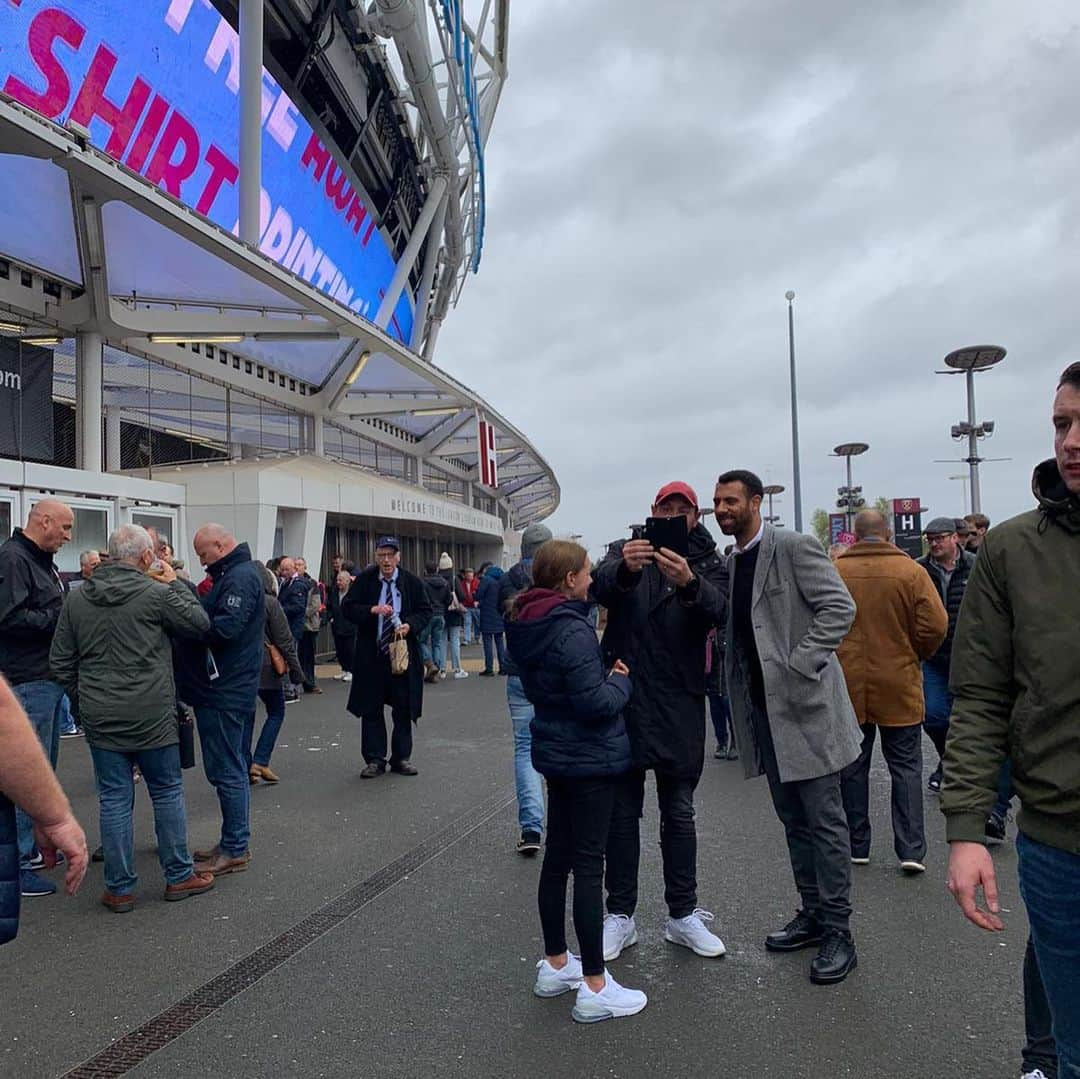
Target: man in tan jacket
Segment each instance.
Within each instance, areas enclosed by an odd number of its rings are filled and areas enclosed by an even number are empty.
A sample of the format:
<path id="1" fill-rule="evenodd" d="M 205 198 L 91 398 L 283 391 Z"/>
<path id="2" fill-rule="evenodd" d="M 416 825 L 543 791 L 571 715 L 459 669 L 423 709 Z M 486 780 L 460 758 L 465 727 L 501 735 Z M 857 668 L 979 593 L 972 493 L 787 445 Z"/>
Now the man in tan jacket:
<path id="1" fill-rule="evenodd" d="M 858 606 L 854 624 L 837 652 L 863 735 L 860 757 L 841 774 L 841 790 L 850 828 L 852 863 L 870 863 L 869 774 L 876 732 L 880 728 L 882 749 L 891 777 L 891 804 L 895 851 L 906 874 L 923 873 L 926 847 L 922 793 L 921 726 L 924 716 L 921 662 L 936 652 L 946 635 L 949 617 L 929 575 L 910 557 L 890 542 L 891 534 L 886 518 L 876 510 L 863 510 L 855 520 L 856 543 L 837 559 L 837 569 Z"/>

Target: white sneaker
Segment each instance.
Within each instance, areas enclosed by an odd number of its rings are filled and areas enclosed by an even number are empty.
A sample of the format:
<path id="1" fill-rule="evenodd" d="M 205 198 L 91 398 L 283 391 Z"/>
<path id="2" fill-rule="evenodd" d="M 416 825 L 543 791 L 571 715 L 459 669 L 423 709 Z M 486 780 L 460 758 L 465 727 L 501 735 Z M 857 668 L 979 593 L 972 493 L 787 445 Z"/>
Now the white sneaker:
<path id="1" fill-rule="evenodd" d="M 462 669 L 460 669 L 454 672 L 453 677 L 456 680 L 465 679 L 469 677 L 469 672 Z"/>
<path id="2" fill-rule="evenodd" d="M 556 997 L 578 988 L 582 983 L 582 969 L 580 957 L 568 952 L 568 961 L 562 969 L 553 968 L 545 957 L 537 963 L 537 976 L 533 991 L 536 996 L 544 998 Z"/>
<path id="3" fill-rule="evenodd" d="M 670 942 L 689 948 L 697 954 L 706 957 L 716 957 L 723 956 L 726 950 L 722 940 L 708 929 L 704 923 L 714 921 L 714 916 L 711 912 L 698 908 L 690 915 L 680 919 L 668 918 L 665 939 Z"/>
<path id="4" fill-rule="evenodd" d="M 579 1023 L 589 1023 L 637 1014 L 644 1009 L 648 1001 L 645 992 L 622 987 L 605 968 L 605 986 L 600 992 L 594 993 L 583 980 L 578 988 L 576 1002 L 572 1012 L 572 1018 Z"/>
<path id="5" fill-rule="evenodd" d="M 925 865 L 920 861 L 913 859 L 909 859 L 901 861 L 901 868 L 904 873 L 908 875 L 916 875 L 924 873 L 926 869 Z"/>
<path id="6" fill-rule="evenodd" d="M 349 683 L 353 680 L 353 676 L 352 672 L 344 672 L 342 676 L 342 682 Z"/>
<path id="7" fill-rule="evenodd" d="M 445 680 L 447 673 L 445 670 L 440 670 L 439 675 L 439 680 Z"/>
<path id="8" fill-rule="evenodd" d="M 629 947 L 637 943 L 638 939 L 634 917 L 610 913 L 605 916 L 603 931 L 603 947 L 605 963 L 619 958 L 624 948 Z"/>
<path id="9" fill-rule="evenodd" d="M 344 680 L 346 672 L 343 671 L 333 676 L 333 680 Z"/>
<path id="10" fill-rule="evenodd" d="M 1046 1075 L 1038 1068 L 1030 1072 L 1024 1073 L 1021 1077 L 1021 1079 L 1047 1079 Z"/>

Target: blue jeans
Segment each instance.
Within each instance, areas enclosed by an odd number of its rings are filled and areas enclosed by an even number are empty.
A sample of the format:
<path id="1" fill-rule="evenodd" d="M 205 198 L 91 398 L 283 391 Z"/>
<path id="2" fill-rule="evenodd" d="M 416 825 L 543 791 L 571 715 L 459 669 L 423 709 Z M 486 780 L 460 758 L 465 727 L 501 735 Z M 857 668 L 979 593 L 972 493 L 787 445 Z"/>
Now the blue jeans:
<path id="1" fill-rule="evenodd" d="M 533 768 L 531 758 L 531 734 L 530 723 L 534 716 L 534 709 L 524 693 L 521 678 L 510 675 L 507 680 L 507 698 L 513 731 L 515 776 L 519 823 L 521 831 L 543 832 L 544 814 L 543 786 L 540 774 Z"/>
<path id="2" fill-rule="evenodd" d="M 254 724 L 254 712 L 231 712 L 200 706 L 195 709 L 206 777 L 217 791 L 222 814 L 222 827 L 219 845 L 222 851 L 233 858 L 247 853 L 250 836 L 249 823 L 249 769 L 250 739 Z"/>
<path id="3" fill-rule="evenodd" d="M 461 626 L 452 626 L 448 628 L 450 660 L 452 670 L 457 671 L 461 670 L 461 640 L 463 629 Z"/>
<path id="4" fill-rule="evenodd" d="M 500 671 L 506 664 L 505 638 L 503 633 L 488 633 L 483 633 L 484 669 L 488 671 L 493 671 L 494 655 L 497 650 Z"/>
<path id="5" fill-rule="evenodd" d="M 259 690 L 259 696 L 266 708 L 266 717 L 254 752 L 249 761 L 268 768 L 274 747 L 285 717 L 285 700 L 283 688 L 270 690 Z M 251 738 L 245 740 L 245 747 L 250 750 Z M 251 718 L 254 726 L 254 712 Z"/>
<path id="6" fill-rule="evenodd" d="M 101 838 L 104 855 L 104 879 L 107 890 L 116 895 L 127 895 L 134 892 L 138 879 L 135 869 L 133 830 L 134 787 L 133 766 L 139 766 L 153 805 L 158 856 L 167 884 L 178 884 L 190 878 L 193 872 L 193 862 L 188 850 L 185 801 L 178 744 L 164 747 L 130 752 L 119 752 L 90 746 L 99 801 Z"/>
<path id="7" fill-rule="evenodd" d="M 1053 1033 L 1058 1053 L 1058 1071 L 1060 1079 L 1080 1079 L 1080 995 L 1076 992 L 1080 981 L 1080 905 L 1076 898 L 1080 891 L 1080 855 L 1039 843 L 1021 833 L 1017 842 L 1018 864 L 1021 894 L 1027 908 L 1032 938 L 1053 1022 Z"/>
<path id="8" fill-rule="evenodd" d="M 924 728 L 928 730 L 947 730 L 953 704 L 953 696 L 949 690 L 949 674 L 947 669 L 931 663 L 924 663 L 922 667 L 925 709 Z"/>
<path id="9" fill-rule="evenodd" d="M 51 765 L 55 770 L 59 749 L 59 715 L 63 689 L 57 684 L 47 680 L 37 680 L 20 684 L 12 688 L 39 738 Z M 35 843 L 33 833 L 33 822 L 23 811 L 17 808 L 16 813 L 20 868 L 29 868 L 29 862 L 35 852 Z"/>
<path id="10" fill-rule="evenodd" d="M 420 644 L 422 657 L 425 663 L 431 663 L 440 670 L 444 668 L 445 658 L 445 617 L 441 615 L 434 615 L 420 635 Z"/>
<path id="11" fill-rule="evenodd" d="M 60 733 L 70 734 L 77 732 L 77 726 L 71 711 L 70 701 L 66 693 L 61 698 L 58 710 L 58 729 Z"/>
<path id="12" fill-rule="evenodd" d="M 467 646 L 472 643 L 475 637 L 479 637 L 478 619 L 478 613 L 475 608 L 466 608 L 464 612 L 464 642 Z"/>

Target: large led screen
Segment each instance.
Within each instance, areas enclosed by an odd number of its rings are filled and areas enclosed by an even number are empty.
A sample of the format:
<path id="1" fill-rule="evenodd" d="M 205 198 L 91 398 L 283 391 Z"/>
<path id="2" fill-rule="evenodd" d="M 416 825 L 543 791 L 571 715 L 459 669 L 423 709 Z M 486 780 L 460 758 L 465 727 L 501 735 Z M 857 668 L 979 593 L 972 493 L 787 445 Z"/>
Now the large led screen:
<path id="1" fill-rule="evenodd" d="M 238 233 L 238 118 L 239 62 L 237 34 L 207 0 L 98 0 L 52 4 L 43 0 L 0 0 L 0 89 L 53 121 L 74 121 L 89 130 L 95 145 L 223 227 Z M 264 69 L 262 90 L 263 158 L 260 248 L 264 253 L 360 315 L 373 318 L 394 273 L 394 259 L 365 193 L 355 188 L 293 102 Z M 403 293 L 388 329 L 398 339 L 408 343 L 413 319 L 410 299 Z M 4 231 L 33 226 L 32 220 L 5 221 Z"/>

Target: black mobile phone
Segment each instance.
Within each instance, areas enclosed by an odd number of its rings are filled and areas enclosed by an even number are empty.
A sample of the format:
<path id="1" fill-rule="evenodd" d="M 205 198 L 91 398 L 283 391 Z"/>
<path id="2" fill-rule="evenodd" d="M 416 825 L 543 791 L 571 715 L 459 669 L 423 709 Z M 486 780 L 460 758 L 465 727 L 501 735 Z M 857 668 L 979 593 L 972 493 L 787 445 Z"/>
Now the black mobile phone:
<path id="1" fill-rule="evenodd" d="M 650 517 L 646 520 L 644 538 L 657 550 L 665 548 L 685 558 L 689 553 L 689 536 L 686 516 L 674 517 Z"/>

